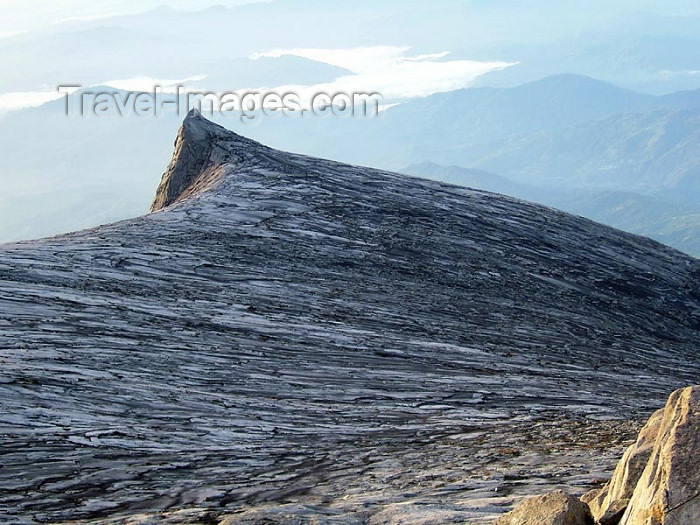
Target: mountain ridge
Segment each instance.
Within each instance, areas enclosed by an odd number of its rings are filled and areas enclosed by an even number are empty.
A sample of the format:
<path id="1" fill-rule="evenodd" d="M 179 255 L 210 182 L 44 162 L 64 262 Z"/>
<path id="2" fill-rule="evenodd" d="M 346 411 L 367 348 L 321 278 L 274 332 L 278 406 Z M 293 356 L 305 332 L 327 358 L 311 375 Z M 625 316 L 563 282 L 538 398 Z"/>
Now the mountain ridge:
<path id="1" fill-rule="evenodd" d="M 534 429 L 557 429 L 606 428 L 611 441 L 620 434 L 601 420 L 638 418 L 663 401 L 672 386 L 689 384 L 700 372 L 700 262 L 665 246 L 541 206 L 455 186 L 253 146 L 241 148 L 237 134 L 215 137 L 207 159 L 227 159 L 215 183 L 157 212 L 131 220 L 52 238 L 0 246 L 0 403 L 4 408 L 3 468 L 0 472 L 1 518 L 11 522 L 91 520 L 199 506 L 216 515 L 289 502 L 322 507 L 338 516 L 378 515 L 394 502 L 439 509 L 450 518 L 484 523 L 503 510 L 500 487 L 521 495 L 528 487 L 493 474 L 493 452 L 507 443 L 523 448 L 522 437 Z M 541 478 L 579 491 L 616 462 L 591 447 L 558 458 L 567 465 Z M 530 457 L 551 457 L 551 450 L 518 459 L 504 453 L 498 456 L 511 477 Z M 380 482 L 399 468 L 403 473 L 396 487 Z M 434 481 L 415 478 L 432 464 Z"/>
<path id="2" fill-rule="evenodd" d="M 159 119 L 123 118 L 66 119 L 63 110 L 64 101 L 59 100 L 38 108 L 7 115 L 0 122 L 0 130 L 7 139 L 0 148 L 5 167 L 5 175 L 2 180 L 7 192 L 0 211 L 5 227 L 0 229 L 0 239 L 7 241 L 44 236 L 138 215 L 147 211 L 153 200 L 162 166 L 160 159 L 172 153 L 172 141 L 167 138 L 176 134 L 181 120 L 173 113 L 165 112 Z M 559 135 L 574 136 L 572 131 L 542 132 L 513 138 L 514 127 L 506 120 L 494 130 L 480 129 L 493 119 L 478 117 L 478 108 L 452 105 L 442 112 L 437 96 L 425 114 L 417 110 L 395 121 L 388 110 L 380 119 L 273 119 L 251 127 L 231 119 L 220 119 L 240 133 L 277 148 L 358 164 L 398 170 L 414 163 L 426 161 L 467 166 L 478 163 L 485 169 L 513 179 L 513 169 L 540 171 L 546 168 L 547 140 L 552 141 Z M 630 140 L 622 133 L 624 121 L 612 119 L 607 125 L 576 125 L 586 142 L 557 158 L 564 167 L 554 174 L 551 169 L 544 174 L 561 180 L 584 170 L 580 160 L 565 162 L 568 157 L 580 155 L 580 150 L 603 135 L 612 136 L 610 148 L 597 148 L 601 153 L 583 163 L 594 171 L 610 162 L 602 154 L 616 147 L 628 152 L 630 169 L 643 170 L 651 168 L 652 181 L 665 180 L 657 176 L 661 166 L 674 167 L 679 181 L 692 167 L 692 136 L 685 137 L 688 149 L 646 166 L 635 165 L 635 158 L 656 154 L 657 149 L 640 152 L 640 140 Z M 76 188 L 72 203 L 79 197 L 78 188 L 85 188 L 84 203 L 64 207 L 62 199 L 52 199 L 36 192 L 36 188 L 51 189 L 58 185 L 61 189 Z M 664 133 L 664 122 L 647 122 L 647 118 L 626 117 L 629 129 L 634 123 L 656 127 L 658 133 Z M 694 92 L 673 97 L 667 102 L 684 107 L 695 104 Z M 30 143 L 21 138 L 39 127 L 47 131 Z M 529 119 L 524 109 L 516 120 L 532 126 L 539 118 Z M 523 155 L 533 149 L 544 154 L 535 159 Z M 667 239 L 659 223 L 655 237 Z M 482 140 L 494 132 L 499 138 L 495 142 Z M 470 129 L 464 131 L 459 119 L 470 121 Z M 675 136 L 680 143 L 685 132 L 680 127 Z M 679 196 L 693 200 L 689 192 L 675 192 Z M 534 144 L 533 148 L 517 149 L 522 143 Z M 44 154 L 35 156 L 33 148 L 39 148 Z M 20 199 L 27 203 L 20 207 L 14 204 Z M 686 243 L 675 245 L 685 249 Z"/>
<path id="3" fill-rule="evenodd" d="M 231 160 L 233 154 L 216 145 L 219 141 L 234 142 L 242 148 L 262 146 L 227 130 L 204 118 L 198 110 L 192 109 L 186 117 L 178 133 L 175 143 L 175 150 L 172 160 L 157 189 L 151 208 L 151 212 L 157 211 L 196 194 L 207 191 L 222 175 L 222 166 Z"/>
<path id="4" fill-rule="evenodd" d="M 672 246 L 694 257 L 700 256 L 700 205 L 690 199 L 667 199 L 662 195 L 645 195 L 640 193 L 594 189 L 565 189 L 516 182 L 503 176 L 481 170 L 456 166 L 442 166 L 435 163 L 425 162 L 409 166 L 401 171 L 408 174 L 501 194 L 545 205 L 632 233 L 649 237 L 668 246 Z"/>

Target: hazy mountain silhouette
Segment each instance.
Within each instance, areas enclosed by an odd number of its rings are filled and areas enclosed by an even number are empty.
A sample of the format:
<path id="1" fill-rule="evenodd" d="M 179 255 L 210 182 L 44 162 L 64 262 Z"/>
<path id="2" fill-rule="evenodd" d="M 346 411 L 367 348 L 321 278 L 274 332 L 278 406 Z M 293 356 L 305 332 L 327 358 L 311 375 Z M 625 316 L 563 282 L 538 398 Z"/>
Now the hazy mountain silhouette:
<path id="1" fill-rule="evenodd" d="M 359 164 L 395 169 L 428 161 L 440 165 L 455 165 L 498 174 L 507 184 L 500 186 L 472 185 L 554 205 L 603 221 L 612 216 L 610 194 L 640 194 L 634 208 L 650 219 L 642 222 L 617 217 L 610 224 L 648 235 L 694 254 L 692 205 L 700 200 L 699 187 L 698 90 L 662 96 L 644 95 L 573 74 L 548 78 L 512 89 L 477 88 L 436 95 L 390 108 L 378 119 L 263 119 L 257 126 L 246 126 L 236 119 L 224 119 L 224 124 L 252 137 L 288 150 Z M 0 230 L 0 239 L 9 240 L 53 234 L 145 213 L 158 183 L 159 160 L 171 147 L 169 138 L 177 129 L 179 118 L 170 112 L 157 119 L 136 118 L 68 119 L 62 114 L 61 100 L 38 108 L 12 113 L 0 120 L 0 130 L 6 138 L 0 149 L 3 160 L 2 180 L 7 192 L 0 206 L 6 220 Z M 511 183 L 544 188 L 551 197 L 560 192 L 562 198 L 541 200 L 542 192 L 505 191 Z M 73 188 L 69 207 L 48 195 L 51 188 Z M 586 209 L 568 207 L 570 191 L 585 189 Z M 657 205 L 643 195 L 660 196 Z M 674 210 L 691 210 L 680 218 Z M 602 195 L 597 211 L 593 200 Z"/>

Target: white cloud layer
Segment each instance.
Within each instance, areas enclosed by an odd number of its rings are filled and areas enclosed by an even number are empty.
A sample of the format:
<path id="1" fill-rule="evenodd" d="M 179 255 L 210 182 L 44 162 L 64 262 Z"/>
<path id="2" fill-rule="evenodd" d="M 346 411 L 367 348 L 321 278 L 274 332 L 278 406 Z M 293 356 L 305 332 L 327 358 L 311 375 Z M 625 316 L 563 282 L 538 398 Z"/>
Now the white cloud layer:
<path id="1" fill-rule="evenodd" d="M 15 92 L 0 94 L 0 114 L 5 113 L 9 111 L 22 109 L 39 106 L 51 101 L 57 100 L 65 95 L 54 90 L 52 91 L 22 92 Z"/>
<path id="2" fill-rule="evenodd" d="M 163 93 L 174 93 L 179 85 L 185 86 L 189 83 L 203 81 L 207 76 L 200 75 L 181 79 L 159 79 L 152 77 L 144 76 L 125 79 L 110 80 L 99 84 L 126 91 L 145 92 L 152 92 L 157 85 Z M 11 111 L 40 106 L 46 103 L 62 98 L 66 92 L 77 91 L 77 87 L 72 89 L 64 89 L 62 93 L 54 90 L 23 92 L 15 92 L 0 94 L 0 114 Z"/>
<path id="3" fill-rule="evenodd" d="M 449 52 L 418 55 L 410 55 L 410 47 L 377 46 L 349 49 L 316 49 L 302 48 L 272 51 L 255 55 L 251 58 L 268 57 L 277 58 L 288 55 L 293 55 L 340 67 L 349 70 L 352 74 L 339 77 L 331 82 L 313 85 L 252 86 L 236 92 L 243 93 L 249 90 L 260 90 L 298 94 L 303 106 L 308 107 L 313 96 L 321 92 L 330 94 L 341 93 L 380 93 L 387 105 L 410 98 L 424 97 L 437 92 L 444 92 L 466 87 L 477 77 L 491 71 L 503 69 L 514 64 L 505 62 L 486 62 L 447 59 Z M 196 87 L 194 83 L 204 83 L 206 76 L 201 75 L 180 79 L 162 79 L 146 76 L 123 79 L 108 80 L 100 84 L 127 91 L 152 92 L 157 85 L 165 93 L 174 92 L 179 85 L 185 86 L 185 91 L 198 91 L 204 87 Z M 47 102 L 61 98 L 63 94 L 53 91 L 21 92 L 0 94 L 0 113 L 20 109 L 39 106 Z"/>
<path id="4" fill-rule="evenodd" d="M 515 64 L 504 62 L 485 62 L 465 60 L 452 60 L 446 59 L 450 52 L 420 55 L 409 55 L 410 47 L 376 46 L 350 49 L 315 49 L 309 48 L 279 49 L 255 55 L 251 58 L 268 57 L 276 58 L 286 55 L 298 56 L 351 70 L 354 74 L 341 77 L 332 82 L 313 86 L 279 86 L 280 90 L 312 92 L 379 92 L 388 100 L 422 97 L 438 92 L 450 91 L 468 86 L 475 78 L 488 72 L 503 69 Z"/>
<path id="5" fill-rule="evenodd" d="M 158 79 L 153 77 L 145 76 L 131 78 L 125 79 L 111 80 L 104 82 L 104 85 L 118 89 L 127 91 L 144 92 L 152 92 L 156 86 L 161 88 L 162 92 L 169 93 L 174 93 L 179 85 L 185 86 L 190 83 L 197 82 L 207 79 L 205 75 L 196 75 L 198 76 L 189 77 L 182 79 Z"/>

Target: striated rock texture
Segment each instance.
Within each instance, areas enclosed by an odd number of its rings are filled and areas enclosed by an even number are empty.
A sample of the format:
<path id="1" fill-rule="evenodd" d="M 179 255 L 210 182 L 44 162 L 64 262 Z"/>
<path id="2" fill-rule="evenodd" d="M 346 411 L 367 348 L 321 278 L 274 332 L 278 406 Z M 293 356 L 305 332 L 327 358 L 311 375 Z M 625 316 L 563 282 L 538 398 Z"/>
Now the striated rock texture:
<path id="1" fill-rule="evenodd" d="M 511 504 L 534 491 L 529 476 L 537 475 L 537 490 L 565 489 L 582 494 L 611 472 L 627 440 L 620 440 L 621 423 L 599 420 L 639 417 L 664 400 L 668 391 L 694 382 L 700 373 L 700 262 L 656 243 L 550 209 L 488 193 L 276 151 L 228 132 L 193 113 L 186 121 L 153 215 L 50 239 L 0 246 L 0 523 L 21 523 L 102 520 L 129 523 L 184 519 L 180 510 L 198 506 L 204 524 L 246 512 L 302 512 L 333 523 L 344 517 L 392 521 L 399 511 L 415 517 L 428 506 L 461 523 L 487 523 Z"/>
<path id="2" fill-rule="evenodd" d="M 652 454 L 664 413 L 664 409 L 659 409 L 651 417 L 639 434 L 636 442 L 626 450 L 616 468 L 610 481 L 603 489 L 594 491 L 582 498 L 589 506 L 594 517 L 603 525 L 614 525 L 618 523 L 630 500 L 640 478 Z"/>
<path id="3" fill-rule="evenodd" d="M 196 109 L 192 109 L 180 129 L 175 142 L 175 150 L 172 161 L 163 176 L 151 207 L 151 212 L 160 210 L 170 205 L 206 191 L 221 177 L 225 163 L 230 166 L 243 161 L 245 157 L 234 153 L 248 146 L 260 153 L 265 149 L 261 145 L 237 135 L 233 134 L 203 118 Z"/>
<path id="4" fill-rule="evenodd" d="M 576 498 L 559 490 L 550 493 L 528 499 L 515 509 L 496 520 L 492 525 L 594 525 L 594 520 L 587 505 Z"/>
<path id="5" fill-rule="evenodd" d="M 249 510 L 233 516 L 226 517 L 220 521 L 218 525 L 264 525 L 268 524 L 281 525 L 364 525 L 366 522 L 360 514 L 352 515 L 339 512 L 329 512 L 325 509 L 292 504 L 276 506 L 264 506 L 258 509 Z"/>
<path id="6" fill-rule="evenodd" d="M 660 423 L 652 454 L 633 493 L 627 509 L 620 522 L 621 525 L 688 525 L 700 523 L 700 385 L 675 391 L 670 397 L 664 409 Z"/>

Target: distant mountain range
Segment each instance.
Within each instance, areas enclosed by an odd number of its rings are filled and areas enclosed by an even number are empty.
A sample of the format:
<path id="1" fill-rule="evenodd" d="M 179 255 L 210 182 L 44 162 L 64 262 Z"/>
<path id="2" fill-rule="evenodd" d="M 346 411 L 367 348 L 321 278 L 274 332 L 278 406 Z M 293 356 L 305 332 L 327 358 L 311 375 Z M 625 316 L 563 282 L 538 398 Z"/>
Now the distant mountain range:
<path id="1" fill-rule="evenodd" d="M 54 82 L 48 89 L 54 89 L 57 83 L 93 86 L 109 81 L 148 76 L 158 79 L 179 79 L 198 76 L 211 76 L 211 84 L 206 84 L 208 89 L 230 90 L 301 83 L 308 84 L 327 82 L 348 72 L 341 68 L 318 62 L 289 57 L 279 60 L 262 59 L 262 62 L 250 58 L 251 54 L 281 46 L 285 38 L 273 36 L 283 33 L 282 28 L 292 29 L 284 18 L 264 15 L 272 7 L 262 4 L 251 4 L 229 9 L 220 6 L 193 12 L 185 12 L 163 7 L 142 14 L 64 23 L 50 29 L 0 40 L 0 67 L 4 72 L 0 81 L 0 93 L 46 89 L 48 80 Z M 262 32 L 257 29 L 261 17 L 265 18 L 268 31 Z M 290 7 L 277 6 L 277 9 L 293 11 Z M 274 24 L 281 26 L 275 32 Z"/>
<path id="2" fill-rule="evenodd" d="M 451 52 L 452 57 L 474 60 L 505 61 L 518 65 L 484 76 L 479 85 L 511 87 L 554 74 L 575 73 L 587 75 L 645 92 L 664 93 L 697 87 L 700 66 L 697 10 L 672 17 L 673 12 L 692 11 L 690 5 L 683 10 L 669 4 L 661 13 L 639 12 L 646 7 L 636 2 L 594 0 L 575 10 L 551 0 L 538 2 L 536 10 L 529 2 L 517 1 L 504 3 L 437 0 L 429 3 L 413 0 L 375 2 L 359 0 L 350 5 L 339 0 L 327 1 L 322 10 L 314 0 L 274 0 L 229 8 L 215 6 L 197 11 L 184 12 L 165 7 L 134 15 L 65 22 L 41 31 L 0 40 L 0 92 L 38 89 L 50 82 L 77 82 L 85 85 L 98 84 L 111 79 L 148 75 L 157 78 L 175 78 L 203 74 L 217 74 L 217 66 L 231 59 L 245 59 L 253 53 L 298 47 L 346 49 L 369 46 L 412 46 L 416 53 Z M 235 84 L 236 76 L 232 74 L 225 82 Z M 362 23 L 357 23 L 357 12 L 362 13 Z"/>
<path id="3" fill-rule="evenodd" d="M 660 94 L 697 88 L 700 68 L 700 34 L 697 29 L 700 25 L 700 16 L 697 12 L 676 16 L 665 16 L 649 12 L 637 12 L 615 17 L 565 37 L 547 39 L 543 42 L 523 42 L 483 48 L 482 53 L 496 54 L 504 60 L 517 61 L 517 65 L 502 71 L 490 73 L 477 80 L 477 85 L 507 87 L 512 87 L 553 74 L 572 72 L 605 80 L 638 91 Z M 470 56 L 483 56 L 472 52 Z"/>
<path id="4" fill-rule="evenodd" d="M 366 163 L 391 167 L 429 160 L 445 164 L 475 165 L 516 178 L 522 173 L 528 182 L 536 182 L 530 176 L 549 178 L 551 174 L 527 173 L 529 164 L 538 158 L 519 158 L 520 165 L 514 168 L 508 163 L 509 156 L 523 148 L 526 156 L 534 145 L 540 148 L 552 142 L 552 148 L 563 147 L 563 151 L 550 153 L 560 164 L 551 166 L 552 170 L 565 170 L 556 176 L 569 177 L 568 170 L 580 164 L 580 158 L 571 158 L 565 140 L 581 140 L 575 150 L 591 147 L 593 156 L 605 155 L 590 135 L 583 140 L 575 135 L 578 129 L 584 135 L 606 133 L 605 140 L 624 141 L 630 132 L 664 134 L 662 144 L 651 143 L 656 147 L 673 147 L 696 131 L 694 118 L 700 107 L 700 90 L 661 96 L 644 95 L 589 78 L 576 75 L 559 75 L 513 88 L 474 88 L 438 94 L 391 108 L 376 122 L 371 122 L 364 130 L 354 129 Z M 639 154 L 647 144 L 632 141 L 621 153 Z M 384 149 L 389 142 L 392 147 L 389 153 Z M 634 159 L 626 157 L 625 162 L 633 163 Z M 371 147 L 379 141 L 382 147 Z M 560 139 L 563 144 L 553 144 Z M 342 144 L 335 148 L 341 151 Z"/>
<path id="5" fill-rule="evenodd" d="M 218 119 L 232 129 L 287 150 L 359 164 L 397 170 L 425 163 L 482 170 L 477 184 L 474 171 L 448 173 L 441 168 L 407 170 L 419 174 L 542 202 L 651 237 L 698 256 L 697 205 L 700 200 L 700 89 L 661 96 L 645 95 L 579 75 L 558 75 L 513 88 L 476 88 L 450 92 L 399 104 L 375 119 L 306 118 L 264 119 L 255 126 L 244 125 L 237 119 Z M 0 119 L 0 134 L 7 139 L 0 145 L 1 179 L 6 189 L 0 211 L 6 219 L 0 230 L 0 239 L 9 240 L 50 234 L 132 216 L 146 210 L 157 183 L 158 160 L 170 149 L 166 137 L 178 128 L 178 115 L 167 113 L 158 119 L 137 118 L 67 119 L 62 113 L 61 100 L 38 108 L 11 113 Z M 49 191 L 81 187 L 83 198 L 54 199 Z"/>
<path id="6" fill-rule="evenodd" d="M 285 148 L 393 169 L 524 198 L 564 209 L 632 232 L 647 235 L 697 256 L 700 251 L 700 90 L 680 92 L 662 96 L 644 95 L 579 75 L 559 75 L 513 88 L 477 88 L 439 94 L 391 108 L 375 122 L 330 122 L 326 134 L 312 128 L 318 124 L 312 121 L 306 134 L 291 135 L 284 141 L 282 127 L 269 136 L 255 130 L 256 136 L 273 138 Z M 312 148 L 305 141 L 311 135 L 316 141 Z M 451 165 L 468 169 L 443 169 Z M 426 168 L 425 162 L 439 165 Z"/>
<path id="7" fill-rule="evenodd" d="M 569 190 L 554 186 L 541 186 L 518 183 L 501 176 L 486 171 L 453 166 L 447 167 L 428 162 L 405 167 L 404 173 L 498 193 L 540 203 L 630 232 L 646 236 L 695 256 L 700 256 L 700 202 L 689 199 L 644 195 L 631 192 L 575 189 Z"/>

